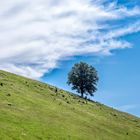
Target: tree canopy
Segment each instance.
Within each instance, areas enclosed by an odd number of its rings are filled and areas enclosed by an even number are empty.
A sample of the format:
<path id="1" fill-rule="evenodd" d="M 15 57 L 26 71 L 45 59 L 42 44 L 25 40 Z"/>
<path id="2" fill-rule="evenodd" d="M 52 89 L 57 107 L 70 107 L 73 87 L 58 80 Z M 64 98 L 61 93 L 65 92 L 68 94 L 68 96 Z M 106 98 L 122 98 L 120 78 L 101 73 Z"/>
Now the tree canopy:
<path id="1" fill-rule="evenodd" d="M 96 69 L 92 66 L 84 62 L 79 62 L 81 63 L 76 63 L 72 68 L 70 72 L 68 74 L 68 85 L 72 85 L 72 90 L 75 90 L 82 95 L 80 96 L 83 97 L 84 95 L 84 94 L 92 96 L 95 94 L 93 94 L 97 89 L 97 83 L 99 79 L 97 73 Z"/>

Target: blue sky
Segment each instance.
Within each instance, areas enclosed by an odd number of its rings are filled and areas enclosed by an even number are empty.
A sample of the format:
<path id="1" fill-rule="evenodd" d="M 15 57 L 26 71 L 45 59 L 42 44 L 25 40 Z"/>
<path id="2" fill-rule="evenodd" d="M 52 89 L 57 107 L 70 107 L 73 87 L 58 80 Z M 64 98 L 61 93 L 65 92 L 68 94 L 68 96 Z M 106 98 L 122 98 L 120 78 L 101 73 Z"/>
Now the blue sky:
<path id="1" fill-rule="evenodd" d="M 139 92 L 140 88 L 139 87 L 140 79 L 139 72 L 140 66 L 139 62 L 140 58 L 139 54 L 140 50 L 139 44 L 140 32 L 140 0 L 132 1 L 134 0 L 62 0 L 58 1 L 54 0 L 12 0 L 6 1 L 0 0 L 0 69 L 8 71 L 31 78 L 43 81 L 71 91 L 67 84 L 67 74 L 70 70 L 73 64 L 82 60 L 94 66 L 98 71 L 100 79 L 98 86 L 98 90 L 93 99 L 121 110 L 140 116 L 140 105 L 139 101 L 140 97 Z"/>

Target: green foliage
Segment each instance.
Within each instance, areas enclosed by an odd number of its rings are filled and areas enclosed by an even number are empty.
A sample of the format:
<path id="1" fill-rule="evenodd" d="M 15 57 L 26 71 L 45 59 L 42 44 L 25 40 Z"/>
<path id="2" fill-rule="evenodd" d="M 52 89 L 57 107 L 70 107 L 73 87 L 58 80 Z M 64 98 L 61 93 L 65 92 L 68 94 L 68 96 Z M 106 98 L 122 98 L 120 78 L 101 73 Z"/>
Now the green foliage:
<path id="1" fill-rule="evenodd" d="M 0 71 L 0 82 L 4 84 L 0 88 L 0 140 L 140 140 L 140 119 L 136 117 L 129 114 L 118 111 L 101 104 L 97 102 L 87 101 L 88 103 L 86 104 L 84 99 L 80 98 L 80 97 L 70 93 L 63 90 L 58 89 L 56 95 L 56 87 L 33 80 L 22 77 L 2 71 Z"/>
<path id="2" fill-rule="evenodd" d="M 71 71 L 69 72 L 68 77 L 68 82 L 66 82 L 70 85 L 72 85 L 72 89 L 74 90 L 78 90 L 76 91 L 81 94 L 82 98 L 83 96 L 83 94 L 88 94 L 92 96 L 93 96 L 93 94 L 97 89 L 96 87 L 98 79 L 97 73 L 96 69 L 92 66 L 88 65 L 87 63 L 81 62 L 79 63 L 77 63 L 73 66 Z"/>

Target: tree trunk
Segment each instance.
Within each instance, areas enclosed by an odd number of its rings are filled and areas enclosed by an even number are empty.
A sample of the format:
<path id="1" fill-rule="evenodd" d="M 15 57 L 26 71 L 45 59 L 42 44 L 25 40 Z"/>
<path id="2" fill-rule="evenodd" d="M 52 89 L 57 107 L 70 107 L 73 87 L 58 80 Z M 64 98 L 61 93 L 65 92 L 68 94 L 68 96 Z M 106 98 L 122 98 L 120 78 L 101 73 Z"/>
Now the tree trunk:
<path id="1" fill-rule="evenodd" d="M 83 85 L 82 83 L 80 90 L 81 88 L 81 96 L 83 99 L 84 92 Z"/>
<path id="2" fill-rule="evenodd" d="M 81 96 L 83 99 L 83 92 L 81 92 Z"/>

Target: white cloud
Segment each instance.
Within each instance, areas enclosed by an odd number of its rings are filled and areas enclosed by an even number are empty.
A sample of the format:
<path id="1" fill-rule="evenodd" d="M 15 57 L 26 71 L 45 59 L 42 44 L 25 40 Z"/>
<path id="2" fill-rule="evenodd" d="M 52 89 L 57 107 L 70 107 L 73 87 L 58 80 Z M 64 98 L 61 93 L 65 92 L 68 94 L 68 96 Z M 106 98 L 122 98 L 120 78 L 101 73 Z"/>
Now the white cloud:
<path id="1" fill-rule="evenodd" d="M 128 8 L 123 6 L 118 6 L 116 2 L 107 2 L 107 0 L 60 0 L 61 1 L 49 0 L 8 0 L 6 1 L 0 0 L 0 68 L 5 70 L 26 76 L 34 78 L 38 78 L 42 76 L 47 71 L 56 67 L 59 61 L 71 56 L 78 55 L 82 55 L 90 53 L 93 54 L 100 54 L 105 55 L 110 54 L 110 50 L 131 47 L 130 43 L 124 40 L 120 40 L 120 37 L 136 32 L 140 31 L 140 21 L 136 22 L 130 23 L 125 22 L 122 28 L 119 21 L 124 19 L 126 20 L 136 16 L 140 16 L 140 9 L 137 7 Z"/>

